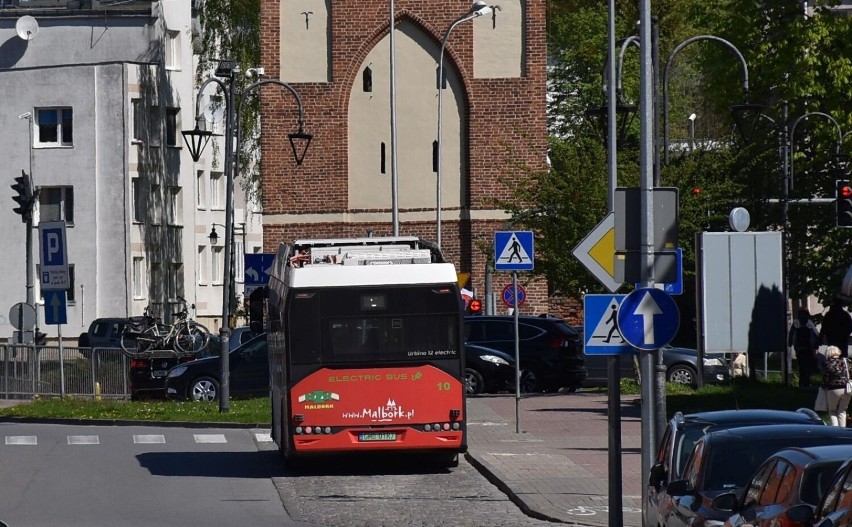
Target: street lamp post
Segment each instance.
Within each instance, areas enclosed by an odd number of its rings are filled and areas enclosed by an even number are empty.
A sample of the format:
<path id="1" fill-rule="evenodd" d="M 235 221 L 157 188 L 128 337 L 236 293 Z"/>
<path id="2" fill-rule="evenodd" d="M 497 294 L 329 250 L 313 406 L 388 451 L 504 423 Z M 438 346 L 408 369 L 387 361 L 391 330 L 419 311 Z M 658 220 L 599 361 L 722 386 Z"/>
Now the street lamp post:
<path id="1" fill-rule="evenodd" d="M 785 314 L 785 333 L 792 323 L 792 309 L 789 290 L 790 286 L 789 273 L 790 264 L 789 249 L 789 214 L 790 192 L 793 188 L 794 182 L 793 176 L 794 172 L 793 166 L 795 143 L 795 130 L 799 123 L 804 119 L 811 116 L 820 116 L 826 118 L 836 127 L 838 134 L 838 140 L 835 153 L 839 154 L 844 135 L 838 122 L 828 114 L 821 112 L 808 112 L 794 119 L 791 127 L 788 112 L 788 101 L 783 101 L 781 123 L 767 115 L 760 115 L 774 124 L 779 130 L 779 152 L 782 181 L 782 197 L 781 201 L 782 211 L 782 268 L 784 292 Z M 789 383 L 792 357 L 786 352 L 783 364 L 783 378 L 785 385 Z"/>
<path id="2" fill-rule="evenodd" d="M 447 29 L 443 37 L 439 54 L 439 58 L 438 77 L 437 81 L 438 87 L 438 102 L 436 160 L 437 178 L 436 189 L 437 187 L 436 206 L 436 241 L 438 248 L 441 248 L 442 241 L 441 230 L 442 194 L 442 98 L 444 87 L 444 51 L 450 34 L 454 28 L 460 24 L 491 12 L 491 8 L 483 0 L 477 0 L 472 5 L 468 13 L 465 14 L 453 21 Z"/>
<path id="3" fill-rule="evenodd" d="M 222 324 L 220 328 L 221 348 L 221 373 L 219 403 L 220 412 L 225 413 L 229 411 L 229 368 L 230 308 L 231 288 L 230 279 L 232 268 L 233 212 L 233 170 L 239 163 L 239 151 L 234 155 L 234 140 L 235 134 L 238 148 L 240 141 L 240 128 L 235 122 L 235 117 L 240 115 L 245 96 L 253 90 L 265 84 L 277 84 L 286 88 L 295 96 L 298 106 L 298 131 L 288 134 L 296 164 L 301 165 L 313 135 L 304 132 L 304 113 L 301 99 L 294 89 L 282 81 L 271 79 L 264 79 L 254 83 L 238 94 L 235 92 L 234 80 L 240 68 L 235 61 L 222 60 L 219 64 L 213 77 L 209 78 L 200 85 L 196 99 L 196 124 L 194 130 L 184 130 L 182 134 L 194 162 L 198 161 L 204 148 L 214 134 L 201 128 L 205 118 L 199 112 L 200 103 L 205 87 L 215 82 L 226 95 L 225 165 L 226 193 L 224 256 L 224 275 L 229 278 L 223 279 Z M 234 105 L 237 95 L 239 95 L 239 102 L 236 109 Z M 227 82 L 215 77 L 223 77 Z"/>
<path id="4" fill-rule="evenodd" d="M 749 87 L 748 69 L 745 59 L 739 50 L 730 42 L 722 38 L 711 35 L 699 35 L 685 40 L 676 46 L 669 56 L 664 66 L 663 87 L 663 113 L 664 137 L 663 141 L 664 161 L 668 166 L 669 158 L 668 90 L 669 69 L 674 58 L 683 48 L 692 43 L 699 41 L 713 41 L 723 44 L 733 51 L 739 60 L 742 68 L 743 80 L 744 104 L 732 105 L 731 110 L 738 129 L 742 135 L 743 139 L 748 143 L 755 124 L 759 118 L 762 109 L 762 105 L 747 103 Z M 745 119 L 750 118 L 750 122 Z"/>

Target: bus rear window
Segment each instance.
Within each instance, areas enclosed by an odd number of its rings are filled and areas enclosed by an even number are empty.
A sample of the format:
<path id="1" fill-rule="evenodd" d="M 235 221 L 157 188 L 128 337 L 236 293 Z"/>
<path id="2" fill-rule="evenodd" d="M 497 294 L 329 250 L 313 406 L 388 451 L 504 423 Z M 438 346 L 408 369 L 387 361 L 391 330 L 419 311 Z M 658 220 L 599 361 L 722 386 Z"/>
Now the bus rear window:
<path id="1" fill-rule="evenodd" d="M 312 294 L 298 293 L 289 305 L 289 338 L 291 362 L 295 364 L 330 363 L 351 363 L 377 361 L 419 361 L 458 358 L 460 353 L 459 305 L 458 295 L 448 294 L 430 287 L 398 287 L 379 290 L 325 289 L 313 290 Z"/>

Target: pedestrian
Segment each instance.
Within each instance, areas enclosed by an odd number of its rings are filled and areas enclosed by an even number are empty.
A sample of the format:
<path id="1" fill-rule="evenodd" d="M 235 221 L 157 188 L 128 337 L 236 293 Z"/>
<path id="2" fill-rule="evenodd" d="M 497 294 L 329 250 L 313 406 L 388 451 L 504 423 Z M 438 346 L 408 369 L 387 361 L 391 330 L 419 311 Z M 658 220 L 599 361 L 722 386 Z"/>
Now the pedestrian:
<path id="1" fill-rule="evenodd" d="M 811 319 L 809 310 L 805 308 L 800 308 L 797 314 L 797 318 L 793 323 L 790 329 L 788 337 L 788 346 L 792 346 L 795 352 L 799 374 L 799 384 L 800 388 L 807 388 L 811 386 L 811 375 L 816 373 L 816 354 L 819 340 L 815 325 Z"/>
<path id="2" fill-rule="evenodd" d="M 820 385 L 820 390 L 824 391 L 826 403 L 832 426 L 846 427 L 847 410 L 852 396 L 848 387 L 850 381 L 848 360 L 842 356 L 839 348 L 835 346 L 829 346 L 826 350 L 826 361 Z"/>
<path id="3" fill-rule="evenodd" d="M 840 349 L 842 356 L 847 357 L 849 339 L 852 334 L 852 316 L 844 310 L 842 301 L 836 297 L 823 319 L 820 334 L 820 342 L 828 346 L 836 346 Z"/>

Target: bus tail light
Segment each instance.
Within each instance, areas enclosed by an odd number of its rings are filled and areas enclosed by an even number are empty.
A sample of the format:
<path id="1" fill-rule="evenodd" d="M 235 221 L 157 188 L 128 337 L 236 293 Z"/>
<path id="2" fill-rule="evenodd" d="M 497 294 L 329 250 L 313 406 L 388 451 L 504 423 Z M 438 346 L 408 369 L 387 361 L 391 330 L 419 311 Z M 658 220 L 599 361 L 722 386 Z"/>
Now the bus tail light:
<path id="1" fill-rule="evenodd" d="M 450 412 L 450 418 L 453 419 L 457 419 L 460 417 L 461 413 L 462 412 L 458 409 L 451 409 Z"/>
<path id="2" fill-rule="evenodd" d="M 294 414 L 293 417 L 293 421 L 297 423 L 300 423 L 304 421 L 304 414 Z"/>

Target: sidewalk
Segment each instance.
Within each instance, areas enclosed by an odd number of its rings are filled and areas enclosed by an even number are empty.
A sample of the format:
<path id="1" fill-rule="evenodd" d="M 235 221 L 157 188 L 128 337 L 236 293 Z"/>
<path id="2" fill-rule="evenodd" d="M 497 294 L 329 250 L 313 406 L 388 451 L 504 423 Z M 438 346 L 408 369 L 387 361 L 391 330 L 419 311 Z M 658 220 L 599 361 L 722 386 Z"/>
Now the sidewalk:
<path id="1" fill-rule="evenodd" d="M 607 394 L 602 392 L 581 393 L 542 395 L 523 398 L 519 402 L 520 433 L 516 433 L 516 405 L 514 395 L 472 397 L 468 399 L 468 460 L 500 487 L 528 514 L 535 517 L 569 524 L 595 527 L 608 525 L 608 441 Z M 634 403 L 635 396 L 622 397 L 622 495 L 623 526 L 641 526 L 641 435 L 640 406 Z"/>

